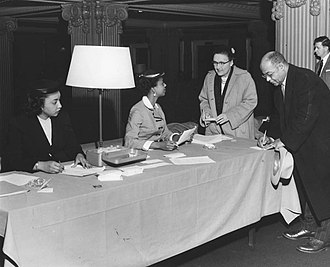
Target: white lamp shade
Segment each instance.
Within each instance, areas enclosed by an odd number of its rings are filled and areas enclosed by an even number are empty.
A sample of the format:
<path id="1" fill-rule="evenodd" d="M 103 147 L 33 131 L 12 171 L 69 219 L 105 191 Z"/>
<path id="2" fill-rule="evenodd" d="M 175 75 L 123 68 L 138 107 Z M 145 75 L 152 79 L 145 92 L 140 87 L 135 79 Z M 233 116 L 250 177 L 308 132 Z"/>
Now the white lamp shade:
<path id="1" fill-rule="evenodd" d="M 108 89 L 123 89 L 136 87 L 135 86 L 132 66 L 130 52 L 128 47 L 100 46 L 75 45 L 73 52 L 71 62 L 67 78 L 66 85 L 70 86 L 87 88 Z"/>

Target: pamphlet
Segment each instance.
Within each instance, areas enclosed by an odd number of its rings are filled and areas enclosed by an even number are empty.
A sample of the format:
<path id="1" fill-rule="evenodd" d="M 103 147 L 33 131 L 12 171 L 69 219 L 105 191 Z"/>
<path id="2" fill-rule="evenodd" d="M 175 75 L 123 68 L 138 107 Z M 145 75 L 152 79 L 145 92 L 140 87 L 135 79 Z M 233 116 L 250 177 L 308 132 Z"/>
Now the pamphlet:
<path id="1" fill-rule="evenodd" d="M 196 126 L 192 128 L 184 131 L 180 136 L 179 140 L 176 143 L 178 146 L 185 142 L 190 140 L 191 137 L 195 131 L 197 127 Z"/>

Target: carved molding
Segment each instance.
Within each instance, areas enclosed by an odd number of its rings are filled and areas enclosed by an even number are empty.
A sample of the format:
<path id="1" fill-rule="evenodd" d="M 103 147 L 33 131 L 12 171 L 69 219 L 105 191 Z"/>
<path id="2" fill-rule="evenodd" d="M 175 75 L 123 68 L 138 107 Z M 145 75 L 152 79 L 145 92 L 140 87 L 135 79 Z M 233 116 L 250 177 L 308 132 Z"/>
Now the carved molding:
<path id="1" fill-rule="evenodd" d="M 16 30 L 17 28 L 17 20 L 15 18 L 7 17 L 0 17 L 0 35 L 8 34 L 9 33 L 12 39 L 12 32 Z"/>
<path id="2" fill-rule="evenodd" d="M 293 8 L 297 8 L 306 4 L 308 0 L 275 0 L 273 3 L 272 13 L 271 18 L 275 21 L 280 19 L 284 17 L 283 16 L 284 2 L 288 7 Z M 310 2 L 310 14 L 313 16 L 318 16 L 320 13 L 320 8 L 321 10 L 320 4 L 320 0 L 309 0 Z"/>
<path id="3" fill-rule="evenodd" d="M 82 26 L 83 33 L 90 33 L 92 25 L 95 25 L 94 28 L 97 34 L 101 34 L 104 27 L 112 27 L 118 25 L 120 34 L 122 31 L 122 21 L 126 20 L 128 16 L 127 7 L 123 5 L 111 4 L 106 3 L 96 0 L 87 0 L 82 2 L 65 5 L 62 5 L 62 16 L 64 20 L 68 21 L 68 33 L 71 34 L 74 27 L 78 27 Z"/>
<path id="4" fill-rule="evenodd" d="M 279 20 L 279 19 L 283 18 L 284 1 L 285 0 L 276 0 L 278 1 L 274 1 L 273 4 L 272 13 L 271 17 L 273 21 Z"/>

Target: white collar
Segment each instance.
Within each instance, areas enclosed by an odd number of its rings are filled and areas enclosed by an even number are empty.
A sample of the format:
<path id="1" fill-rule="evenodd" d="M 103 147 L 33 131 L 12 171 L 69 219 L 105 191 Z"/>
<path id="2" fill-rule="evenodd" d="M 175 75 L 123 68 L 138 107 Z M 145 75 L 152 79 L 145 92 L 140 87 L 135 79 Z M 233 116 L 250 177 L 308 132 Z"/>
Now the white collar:
<path id="1" fill-rule="evenodd" d="M 142 100 L 145 106 L 149 109 L 154 110 L 154 108 L 158 108 L 157 102 L 156 104 L 155 102 L 155 107 L 154 105 L 153 107 L 150 101 L 147 96 L 143 96 Z"/>
<path id="2" fill-rule="evenodd" d="M 281 85 L 281 87 L 284 87 L 284 89 L 286 85 L 287 75 Z"/>
<path id="3" fill-rule="evenodd" d="M 328 56 L 329 58 L 330 53 L 329 53 L 320 60 L 323 60 L 323 65 L 327 62 Z"/>

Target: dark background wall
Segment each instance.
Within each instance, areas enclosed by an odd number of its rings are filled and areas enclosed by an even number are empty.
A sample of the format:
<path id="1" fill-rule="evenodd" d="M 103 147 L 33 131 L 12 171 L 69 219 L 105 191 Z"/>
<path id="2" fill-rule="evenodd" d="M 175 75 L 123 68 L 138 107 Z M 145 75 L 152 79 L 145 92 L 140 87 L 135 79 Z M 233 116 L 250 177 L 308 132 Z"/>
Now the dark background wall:
<path id="1" fill-rule="evenodd" d="M 130 46 L 134 66 L 141 63 L 147 68 L 151 68 L 166 72 L 165 81 L 167 85 L 167 95 L 158 100 L 165 111 L 168 122 L 199 121 L 199 107 L 198 96 L 207 70 L 212 69 L 211 61 L 212 59 L 211 48 L 220 42 L 225 42 L 236 50 L 235 65 L 250 71 L 256 83 L 259 97 L 259 103 L 255 112 L 257 116 L 270 114 L 272 103 L 272 93 L 267 84 L 261 77 L 259 66 L 260 59 L 265 52 L 274 48 L 274 26 L 271 22 L 266 23 L 261 21 L 231 25 L 221 25 L 210 27 L 152 27 L 131 27 L 123 25 L 123 32 L 121 36 L 121 46 Z M 13 51 L 14 57 L 14 90 L 15 94 L 14 105 L 15 114 L 20 111 L 25 99 L 26 85 L 34 79 L 43 78 L 57 79 L 65 82 L 71 55 L 70 37 L 67 33 L 67 23 L 59 17 L 57 23 L 45 25 L 36 23 L 32 26 L 21 24 L 14 33 Z M 121 90 L 122 108 L 122 119 L 121 128 L 125 128 L 128 114 L 132 105 L 140 100 L 141 96 L 137 89 Z M 88 128 L 89 130 L 81 131 L 84 127 L 84 118 L 77 117 L 71 118 L 78 137 L 81 143 L 96 141 L 98 134 L 97 124 Z M 72 101 L 71 88 L 63 85 L 62 92 L 62 101 L 64 108 L 70 112 Z M 97 102 L 95 106 L 81 107 L 88 109 L 90 116 L 97 116 Z M 104 133 L 105 139 L 109 136 L 114 137 L 111 133 Z M 105 121 L 112 114 L 104 114 Z"/>

